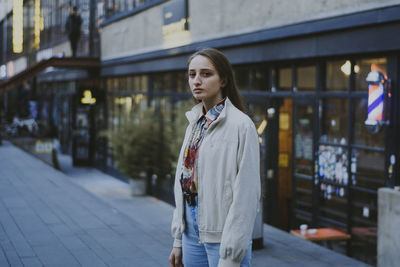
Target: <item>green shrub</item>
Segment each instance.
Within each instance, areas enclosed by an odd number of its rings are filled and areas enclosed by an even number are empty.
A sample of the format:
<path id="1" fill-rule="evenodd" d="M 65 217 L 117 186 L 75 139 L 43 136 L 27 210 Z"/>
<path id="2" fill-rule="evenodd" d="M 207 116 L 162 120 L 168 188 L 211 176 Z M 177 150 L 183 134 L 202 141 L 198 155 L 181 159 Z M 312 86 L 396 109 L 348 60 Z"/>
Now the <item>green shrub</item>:
<path id="1" fill-rule="evenodd" d="M 148 174 L 157 174 L 158 177 L 163 177 L 170 172 L 171 164 L 171 158 L 169 145 L 170 134 L 168 130 L 163 126 L 163 122 L 156 120 L 152 110 L 146 110 L 140 119 L 135 119 L 125 120 L 124 124 L 117 129 L 111 132 L 107 132 L 110 144 L 113 150 L 114 156 L 118 169 L 128 178 L 136 179 L 143 177 L 143 173 Z"/>

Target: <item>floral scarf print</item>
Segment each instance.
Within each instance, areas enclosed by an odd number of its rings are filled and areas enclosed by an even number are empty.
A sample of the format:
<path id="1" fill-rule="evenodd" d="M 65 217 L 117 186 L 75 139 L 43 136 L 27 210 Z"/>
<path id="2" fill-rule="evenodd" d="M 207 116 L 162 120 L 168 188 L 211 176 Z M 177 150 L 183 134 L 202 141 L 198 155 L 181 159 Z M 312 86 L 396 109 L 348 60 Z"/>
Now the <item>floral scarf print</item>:
<path id="1" fill-rule="evenodd" d="M 196 194 L 197 190 L 198 178 L 194 171 L 195 163 L 197 158 L 198 150 L 210 125 L 218 118 L 224 107 L 225 103 L 225 99 L 224 99 L 212 108 L 204 115 L 204 108 L 203 110 L 203 114 L 193 129 L 187 146 L 184 152 L 184 164 L 180 182 L 181 182 L 182 191 L 191 194 Z"/>

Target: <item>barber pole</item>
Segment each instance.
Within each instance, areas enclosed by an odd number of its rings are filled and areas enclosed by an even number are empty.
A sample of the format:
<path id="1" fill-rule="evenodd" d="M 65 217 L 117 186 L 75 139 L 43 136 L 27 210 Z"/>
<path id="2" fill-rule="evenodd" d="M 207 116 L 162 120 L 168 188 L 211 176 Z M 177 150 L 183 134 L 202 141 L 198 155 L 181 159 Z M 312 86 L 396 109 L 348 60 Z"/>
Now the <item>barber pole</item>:
<path id="1" fill-rule="evenodd" d="M 368 84 L 368 109 L 367 118 L 365 124 L 367 130 L 372 133 L 377 133 L 381 129 L 383 125 L 388 125 L 390 120 L 387 120 L 388 107 L 390 104 L 390 80 L 386 79 L 382 73 L 378 71 L 371 71 L 367 76 L 366 81 Z M 388 99 L 384 99 L 388 97 Z"/>
<path id="2" fill-rule="evenodd" d="M 383 119 L 384 94 L 384 87 L 383 83 L 378 83 L 380 84 L 369 84 L 368 105 L 368 113 L 367 120 L 382 121 Z"/>

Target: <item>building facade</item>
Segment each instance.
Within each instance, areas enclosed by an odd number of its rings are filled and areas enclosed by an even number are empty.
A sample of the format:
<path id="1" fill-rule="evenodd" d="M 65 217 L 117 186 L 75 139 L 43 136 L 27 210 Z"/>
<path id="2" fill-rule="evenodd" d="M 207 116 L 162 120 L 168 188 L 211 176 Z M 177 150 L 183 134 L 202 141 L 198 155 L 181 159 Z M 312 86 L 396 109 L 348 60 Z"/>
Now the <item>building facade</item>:
<path id="1" fill-rule="evenodd" d="M 266 222 L 286 230 L 298 228 L 304 222 L 314 227 L 339 227 L 352 235 L 351 241 L 337 249 L 370 263 L 375 261 L 374 256 L 364 256 L 358 253 L 361 247 L 376 257 L 377 188 L 387 186 L 392 187 L 400 183 L 397 163 L 399 144 L 396 139 L 399 129 L 398 103 L 399 55 L 400 39 L 394 34 L 400 30 L 399 1 L 295 1 L 234 1 L 178 1 L 155 1 L 146 9 L 133 10 L 129 13 L 111 16 L 103 22 L 101 34 L 101 74 L 107 89 L 108 127 L 117 127 L 126 112 L 132 112 L 134 108 L 115 100 L 116 97 L 131 98 L 134 103 L 137 97 L 172 114 L 178 103 L 190 97 L 185 79 L 186 60 L 191 53 L 202 47 L 216 47 L 225 53 L 233 64 L 240 90 L 247 103 L 248 113 L 253 119 L 259 131 L 262 150 L 262 168 L 264 192 L 264 218 Z M 365 80 L 370 71 L 380 71 L 390 83 L 386 83 L 384 115 L 386 124 L 374 133 L 366 123 L 368 112 L 369 85 Z M 144 81 L 145 87 L 138 86 L 139 80 Z"/>

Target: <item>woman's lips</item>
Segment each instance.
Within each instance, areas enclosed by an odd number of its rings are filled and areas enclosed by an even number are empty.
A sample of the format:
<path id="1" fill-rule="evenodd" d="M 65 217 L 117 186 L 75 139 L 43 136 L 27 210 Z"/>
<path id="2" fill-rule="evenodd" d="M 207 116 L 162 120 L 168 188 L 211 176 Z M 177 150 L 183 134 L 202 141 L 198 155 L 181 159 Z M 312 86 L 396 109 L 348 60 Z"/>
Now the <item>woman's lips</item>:
<path id="1" fill-rule="evenodd" d="M 202 89 L 200 88 L 196 88 L 192 91 L 195 93 L 201 93 L 202 91 Z"/>

